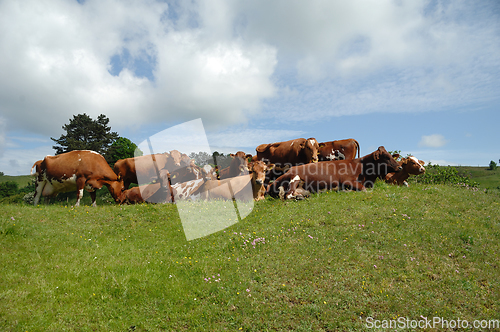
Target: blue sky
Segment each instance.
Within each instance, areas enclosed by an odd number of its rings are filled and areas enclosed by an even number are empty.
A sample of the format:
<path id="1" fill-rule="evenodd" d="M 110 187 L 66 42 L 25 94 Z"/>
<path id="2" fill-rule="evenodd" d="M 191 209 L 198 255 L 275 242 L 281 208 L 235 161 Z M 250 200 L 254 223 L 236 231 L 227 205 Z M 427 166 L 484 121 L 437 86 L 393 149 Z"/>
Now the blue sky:
<path id="1" fill-rule="evenodd" d="M 200 1 L 36 0 L 3 0 L 0 4 L 0 170 L 9 175 L 28 174 L 34 162 L 53 152 L 51 137 L 57 138 L 63 133 L 62 128 L 75 114 L 86 113 L 95 118 L 100 114 L 108 116 L 113 130 L 137 143 L 167 128 L 198 118 L 202 119 L 211 148 L 226 153 L 242 150 L 254 154 L 256 145 L 300 137 L 316 137 L 320 142 L 353 137 L 359 141 L 362 155 L 370 153 L 380 146 L 413 154 L 424 161 L 447 165 L 486 165 L 500 158 L 498 139 L 500 114 L 500 3 L 496 1 L 251 1 Z"/>

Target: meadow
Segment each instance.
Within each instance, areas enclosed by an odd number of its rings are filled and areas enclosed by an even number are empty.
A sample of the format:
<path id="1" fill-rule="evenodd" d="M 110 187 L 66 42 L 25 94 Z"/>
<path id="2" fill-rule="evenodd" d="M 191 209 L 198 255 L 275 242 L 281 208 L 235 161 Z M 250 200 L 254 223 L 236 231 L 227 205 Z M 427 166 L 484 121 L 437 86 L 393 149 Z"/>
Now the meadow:
<path id="1" fill-rule="evenodd" d="M 75 208 L 63 203 L 35 206 L 16 204 L 0 204 L 0 331 L 344 331 L 371 331 L 368 321 L 432 320 L 436 317 L 448 320 L 467 320 L 470 328 L 475 320 L 497 322 L 500 318 L 500 194 L 469 186 L 412 183 L 408 188 L 376 183 L 375 189 L 367 192 L 329 192 L 315 195 L 303 201 L 282 201 L 269 198 L 255 203 L 253 211 L 243 220 L 223 230 L 205 237 L 187 241 L 175 204 L 155 205 L 117 206 L 98 201 L 99 207 L 82 206 Z M 441 325 L 426 330 L 457 330 Z"/>

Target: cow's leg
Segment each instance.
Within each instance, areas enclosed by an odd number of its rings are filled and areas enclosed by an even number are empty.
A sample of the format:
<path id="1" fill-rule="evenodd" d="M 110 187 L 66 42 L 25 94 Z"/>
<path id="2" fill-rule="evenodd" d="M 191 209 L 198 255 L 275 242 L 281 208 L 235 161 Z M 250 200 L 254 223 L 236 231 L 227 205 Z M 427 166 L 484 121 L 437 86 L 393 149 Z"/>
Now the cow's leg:
<path id="1" fill-rule="evenodd" d="M 75 204 L 75 207 L 77 207 L 80 205 L 80 201 L 83 196 L 85 184 L 85 178 L 79 178 L 76 180 L 77 190 L 77 200 Z"/>
<path id="2" fill-rule="evenodd" d="M 34 205 L 36 205 L 38 204 L 43 191 L 44 186 L 46 182 L 45 181 L 39 182 L 37 180 L 35 187 Z"/>
<path id="3" fill-rule="evenodd" d="M 96 207 L 96 191 L 94 190 L 95 191 L 90 191 L 90 194 L 92 202 L 92 206 L 95 207 Z"/>

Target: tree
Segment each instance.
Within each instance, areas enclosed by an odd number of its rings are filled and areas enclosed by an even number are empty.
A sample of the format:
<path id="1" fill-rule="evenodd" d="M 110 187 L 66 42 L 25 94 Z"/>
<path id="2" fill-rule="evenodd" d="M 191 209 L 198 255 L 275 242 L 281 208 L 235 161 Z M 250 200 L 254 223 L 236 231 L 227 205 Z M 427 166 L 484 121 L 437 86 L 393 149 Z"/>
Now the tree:
<path id="1" fill-rule="evenodd" d="M 137 150 L 137 145 L 128 139 L 129 138 L 120 137 L 112 143 L 105 155 L 105 159 L 109 164 L 113 165 L 117 160 L 129 158 L 133 158 L 136 148 Z M 139 150 L 139 155 L 142 155 L 142 151 Z"/>
<path id="2" fill-rule="evenodd" d="M 493 161 L 490 161 L 489 168 L 489 170 L 495 170 L 497 168 L 497 164 Z"/>
<path id="3" fill-rule="evenodd" d="M 92 120 L 86 113 L 82 114 L 74 115 L 70 122 L 62 127 L 67 132 L 58 139 L 50 138 L 59 145 L 53 146 L 56 151 L 56 154 L 59 154 L 75 150 L 91 150 L 104 155 L 107 151 L 112 143 L 116 141 L 120 136 L 115 132 L 110 132 L 111 128 L 108 126 L 109 120 L 105 115 L 101 114 L 96 120 Z"/>

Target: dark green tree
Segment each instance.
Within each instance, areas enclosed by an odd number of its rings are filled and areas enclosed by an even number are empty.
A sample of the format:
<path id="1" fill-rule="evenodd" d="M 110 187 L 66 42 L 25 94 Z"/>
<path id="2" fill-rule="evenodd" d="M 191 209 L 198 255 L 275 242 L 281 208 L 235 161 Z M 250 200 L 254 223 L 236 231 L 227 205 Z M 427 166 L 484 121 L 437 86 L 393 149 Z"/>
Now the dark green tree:
<path id="1" fill-rule="evenodd" d="M 58 139 L 50 138 L 59 145 L 52 146 L 56 150 L 56 154 L 59 154 L 75 150 L 91 150 L 99 153 L 105 155 L 110 146 L 120 137 L 116 132 L 111 132 L 111 127 L 108 126 L 109 120 L 106 116 L 102 114 L 98 116 L 97 120 L 94 120 L 85 113 L 83 114 L 74 115 L 70 122 L 62 127 L 67 132 Z"/>
<path id="2" fill-rule="evenodd" d="M 109 164 L 113 165 L 117 160 L 129 158 L 134 158 L 135 150 L 137 149 L 137 145 L 127 138 L 123 137 L 119 137 L 117 140 L 112 143 L 105 155 L 105 159 Z M 143 155 L 142 151 L 138 150 L 139 154 L 137 155 Z"/>
<path id="3" fill-rule="evenodd" d="M 497 164 L 492 160 L 491 162 L 490 160 L 489 169 L 490 170 L 495 170 L 497 168 Z"/>

